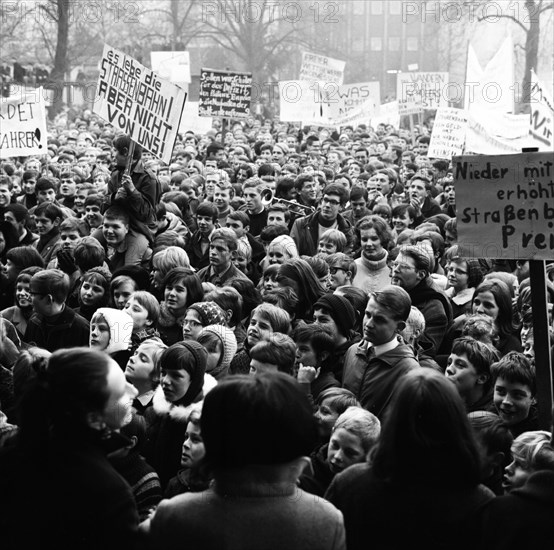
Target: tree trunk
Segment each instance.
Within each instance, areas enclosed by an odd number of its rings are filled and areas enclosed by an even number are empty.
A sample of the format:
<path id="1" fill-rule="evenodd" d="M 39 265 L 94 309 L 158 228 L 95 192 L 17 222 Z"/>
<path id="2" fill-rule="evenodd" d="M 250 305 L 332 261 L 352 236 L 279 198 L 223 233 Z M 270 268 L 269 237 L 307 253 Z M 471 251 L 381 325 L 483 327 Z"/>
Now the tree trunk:
<path id="1" fill-rule="evenodd" d="M 525 64 L 525 70 L 523 80 L 520 108 L 520 113 L 530 113 L 531 71 L 533 69 L 537 71 L 538 52 L 540 32 L 540 17 L 537 13 L 537 8 L 535 0 L 526 0 L 525 4 L 527 11 L 530 15 L 529 30 L 528 28 L 526 39 Z"/>
<path id="2" fill-rule="evenodd" d="M 52 119 L 62 110 L 65 92 L 65 80 L 68 69 L 67 56 L 68 50 L 69 28 L 69 9 L 70 3 L 66 0 L 56 0 L 57 14 L 57 39 L 54 66 L 50 76 L 50 87 L 53 87 L 54 91 L 53 103 L 49 114 Z"/>

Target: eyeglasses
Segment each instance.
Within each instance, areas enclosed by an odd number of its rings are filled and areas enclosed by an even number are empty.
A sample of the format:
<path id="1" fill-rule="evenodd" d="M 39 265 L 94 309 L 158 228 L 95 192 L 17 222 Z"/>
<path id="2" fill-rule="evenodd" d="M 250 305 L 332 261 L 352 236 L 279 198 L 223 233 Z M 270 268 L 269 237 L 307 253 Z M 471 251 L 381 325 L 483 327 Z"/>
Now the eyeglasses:
<path id="1" fill-rule="evenodd" d="M 336 274 L 338 270 L 340 270 L 345 272 L 348 270 L 346 269 L 341 267 L 335 266 L 337 267 L 330 267 L 329 270 L 330 274 L 332 274 L 332 275 Z"/>
<path id="2" fill-rule="evenodd" d="M 415 270 L 415 267 L 405 263 L 392 262 L 390 266 L 391 270 L 395 269 L 399 271 L 404 271 Z"/>

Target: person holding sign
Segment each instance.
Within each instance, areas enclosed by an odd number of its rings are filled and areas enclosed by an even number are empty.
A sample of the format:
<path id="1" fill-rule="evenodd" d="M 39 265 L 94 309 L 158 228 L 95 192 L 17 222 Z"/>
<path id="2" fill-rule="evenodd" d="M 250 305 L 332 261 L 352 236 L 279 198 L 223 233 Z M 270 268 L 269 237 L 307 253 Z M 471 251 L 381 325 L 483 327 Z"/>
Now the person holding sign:
<path id="1" fill-rule="evenodd" d="M 131 231 L 143 234 L 151 243 L 157 228 L 156 217 L 156 205 L 160 202 L 161 190 L 161 184 L 153 172 L 144 165 L 141 159 L 142 155 L 142 148 L 135 143 L 133 151 L 131 138 L 126 135 L 120 135 L 113 140 L 114 151 L 114 158 L 116 167 L 111 175 L 104 211 L 110 205 L 116 205 L 122 208 L 129 214 Z"/>

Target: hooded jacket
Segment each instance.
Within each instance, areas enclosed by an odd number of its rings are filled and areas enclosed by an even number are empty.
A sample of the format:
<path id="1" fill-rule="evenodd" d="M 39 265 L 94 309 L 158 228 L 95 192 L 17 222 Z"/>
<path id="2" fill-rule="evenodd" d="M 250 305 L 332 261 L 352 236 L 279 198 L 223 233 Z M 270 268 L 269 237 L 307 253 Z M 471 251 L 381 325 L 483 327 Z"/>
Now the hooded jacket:
<path id="1" fill-rule="evenodd" d="M 174 403 L 170 402 L 166 399 L 161 385 L 159 385 L 154 394 L 152 412 L 153 412 L 152 423 L 149 429 L 147 446 L 145 450 L 145 458 L 156 470 L 160 478 L 162 489 L 165 489 L 167 483 L 180 469 L 180 460 L 188 419 L 196 403 L 202 401 L 206 394 L 217 385 L 217 381 L 209 374 L 203 374 L 203 384 L 199 393 L 189 402 L 185 404 L 183 399 Z"/>

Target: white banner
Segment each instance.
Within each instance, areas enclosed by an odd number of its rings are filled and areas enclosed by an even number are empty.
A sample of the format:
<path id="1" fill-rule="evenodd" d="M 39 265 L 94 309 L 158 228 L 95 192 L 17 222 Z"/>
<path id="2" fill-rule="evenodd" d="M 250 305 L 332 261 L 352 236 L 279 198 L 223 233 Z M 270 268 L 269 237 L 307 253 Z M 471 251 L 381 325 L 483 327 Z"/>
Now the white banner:
<path id="1" fill-rule="evenodd" d="M 133 58 L 105 44 L 100 66 L 100 73 L 93 111 L 116 128 L 129 135 L 131 139 L 169 165 L 180 122 L 181 116 L 187 95 L 183 89 L 163 79 L 156 73 L 140 64 Z"/>
<path id="2" fill-rule="evenodd" d="M 40 155 L 47 154 L 47 141 L 46 112 L 42 87 L 33 92 L 0 99 L 0 158 L 19 156 Z"/>
<path id="3" fill-rule="evenodd" d="M 435 120 L 433 126 L 428 153 L 428 158 L 437 158 L 450 160 L 453 155 L 460 155 L 463 151 L 466 133 L 467 123 L 467 114 L 465 110 L 447 107 L 440 107 L 436 113 Z"/>
<path id="4" fill-rule="evenodd" d="M 514 153 L 519 153 L 524 148 L 533 146 L 529 133 L 529 115 L 514 115 L 493 111 L 487 111 L 474 107 L 468 114 L 468 123 L 466 135 L 465 153 L 492 155 Z"/>
<path id="5" fill-rule="evenodd" d="M 344 80 L 344 71 L 346 62 L 321 55 L 307 52 L 303 52 L 299 80 L 314 82 L 318 81 L 325 82 L 332 82 L 342 85 Z"/>
<path id="6" fill-rule="evenodd" d="M 530 133 L 536 146 L 542 151 L 552 151 L 554 148 L 554 104 L 551 96 L 534 71 L 532 69 L 532 85 L 530 97 L 531 115 L 530 126 Z"/>
<path id="7" fill-rule="evenodd" d="M 489 61 L 484 68 L 480 64 L 473 46 L 469 43 L 468 52 L 465 85 L 464 89 L 465 99 L 464 108 L 469 111 L 475 108 L 485 109 L 489 111 L 498 111 L 504 113 L 514 113 L 514 93 L 513 89 L 515 80 L 514 71 L 513 41 L 510 35 L 503 42 L 499 49 Z"/>
<path id="8" fill-rule="evenodd" d="M 175 84 L 186 84 L 191 83 L 190 64 L 190 57 L 188 51 L 153 51 L 151 54 L 151 64 L 152 70 L 156 72 L 163 78 Z"/>
<path id="9" fill-rule="evenodd" d="M 371 124 L 374 129 L 380 124 L 391 125 L 395 128 L 399 128 L 400 124 L 400 117 L 398 101 L 394 101 L 382 104 L 378 107 L 377 112 L 371 121 Z"/>

